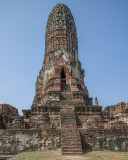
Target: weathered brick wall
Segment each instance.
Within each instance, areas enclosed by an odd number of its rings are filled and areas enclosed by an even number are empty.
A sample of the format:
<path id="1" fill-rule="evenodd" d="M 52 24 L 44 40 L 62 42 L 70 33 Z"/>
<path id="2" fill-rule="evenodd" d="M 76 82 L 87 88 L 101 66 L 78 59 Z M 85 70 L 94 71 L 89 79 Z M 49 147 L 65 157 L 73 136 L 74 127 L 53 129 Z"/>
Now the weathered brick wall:
<path id="1" fill-rule="evenodd" d="M 59 123 L 61 123 L 60 114 L 59 112 L 50 112 L 49 115 L 50 123 L 50 127 L 54 129 L 60 129 L 61 128 L 61 124 Z"/>
<path id="2" fill-rule="evenodd" d="M 19 117 L 18 109 L 17 109 L 14 107 L 8 104 L 0 104 L 0 129 L 5 129 L 7 127 L 7 123 L 10 123 L 14 118 Z"/>
<path id="3" fill-rule="evenodd" d="M 127 113 L 128 115 L 128 103 L 122 102 L 119 103 L 115 105 L 107 106 L 104 111 L 105 112 L 110 116 L 112 117 L 112 116 L 116 117 L 120 117 L 125 116 L 123 115 Z"/>
<path id="4" fill-rule="evenodd" d="M 8 117 L 13 117 L 11 116 L 19 117 L 18 109 L 17 109 L 11 105 L 7 104 L 0 104 L 0 115 Z"/>
<path id="5" fill-rule="evenodd" d="M 41 151 L 49 149 L 54 149 L 60 147 L 60 130 L 56 130 L 52 129 L 53 130 L 0 130 L 0 154 L 17 154 L 22 152 L 31 151 Z"/>
<path id="6" fill-rule="evenodd" d="M 80 128 L 85 128 L 83 129 L 87 128 L 87 124 L 86 126 L 88 120 L 91 119 L 95 119 L 93 118 L 100 119 L 101 118 L 99 114 L 95 113 L 91 113 L 87 112 L 89 113 L 76 113 L 77 126 Z M 103 122 L 103 119 L 102 120 Z"/>
<path id="7" fill-rule="evenodd" d="M 80 130 L 82 144 L 83 150 L 104 150 L 117 151 L 121 151 L 125 152 L 128 151 L 128 131 L 114 130 L 99 130 L 91 129 L 89 130 L 83 129 Z"/>
<path id="8" fill-rule="evenodd" d="M 52 130 L 4 130 L 0 130 L 0 154 L 17 154 L 22 152 L 31 151 L 41 151 L 45 150 L 50 149 L 60 148 L 61 140 L 61 134 L 60 130 L 50 129 Z M 103 150 L 120 151 L 124 151 L 124 152 L 128 151 L 128 131 L 112 130 L 105 130 L 85 129 L 81 129 L 80 131 L 82 146 L 83 150 Z"/>

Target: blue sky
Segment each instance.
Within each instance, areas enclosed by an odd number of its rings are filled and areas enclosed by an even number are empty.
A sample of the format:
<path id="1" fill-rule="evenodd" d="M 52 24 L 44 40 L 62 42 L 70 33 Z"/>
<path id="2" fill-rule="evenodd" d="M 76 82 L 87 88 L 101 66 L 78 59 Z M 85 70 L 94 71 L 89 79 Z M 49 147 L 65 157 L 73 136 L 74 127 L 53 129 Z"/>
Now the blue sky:
<path id="1" fill-rule="evenodd" d="M 109 105 L 113 105 L 119 102 L 128 102 L 128 0 L 0 0 L 0 104 L 5 103 L 10 104 L 19 109 L 20 115 L 23 108 L 24 109 L 30 109 L 35 93 L 35 83 L 40 69 L 41 69 L 43 61 L 45 49 L 45 30 L 49 13 L 57 3 L 65 3 L 70 9 L 75 19 L 77 31 L 79 52 L 79 58 L 85 71 L 85 84 L 88 89 L 90 97 L 98 97 L 99 104 L 104 107 Z"/>

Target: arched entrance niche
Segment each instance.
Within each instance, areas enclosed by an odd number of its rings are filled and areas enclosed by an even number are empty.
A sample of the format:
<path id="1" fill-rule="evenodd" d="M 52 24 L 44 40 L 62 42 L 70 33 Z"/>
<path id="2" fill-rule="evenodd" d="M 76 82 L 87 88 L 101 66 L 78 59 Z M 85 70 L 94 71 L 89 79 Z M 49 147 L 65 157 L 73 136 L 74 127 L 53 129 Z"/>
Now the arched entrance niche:
<path id="1" fill-rule="evenodd" d="M 61 84 L 66 84 L 66 75 L 64 69 L 65 68 L 62 68 L 61 73 L 60 77 L 61 75 Z"/>

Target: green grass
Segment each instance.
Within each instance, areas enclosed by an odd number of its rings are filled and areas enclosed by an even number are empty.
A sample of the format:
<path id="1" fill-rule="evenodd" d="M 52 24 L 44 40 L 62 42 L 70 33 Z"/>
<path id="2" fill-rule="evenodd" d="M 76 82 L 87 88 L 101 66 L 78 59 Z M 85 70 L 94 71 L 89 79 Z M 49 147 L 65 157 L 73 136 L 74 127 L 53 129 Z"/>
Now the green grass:
<path id="1" fill-rule="evenodd" d="M 70 156 L 63 156 L 61 155 L 61 151 L 59 148 L 58 150 L 46 151 L 38 152 L 40 151 L 34 152 L 29 152 L 23 153 L 12 159 L 15 160 L 128 160 L 128 152 L 125 152 L 126 155 L 123 156 L 123 152 L 118 152 L 102 151 L 94 151 L 86 153 L 85 153 L 82 155 L 76 156 L 78 155 Z"/>

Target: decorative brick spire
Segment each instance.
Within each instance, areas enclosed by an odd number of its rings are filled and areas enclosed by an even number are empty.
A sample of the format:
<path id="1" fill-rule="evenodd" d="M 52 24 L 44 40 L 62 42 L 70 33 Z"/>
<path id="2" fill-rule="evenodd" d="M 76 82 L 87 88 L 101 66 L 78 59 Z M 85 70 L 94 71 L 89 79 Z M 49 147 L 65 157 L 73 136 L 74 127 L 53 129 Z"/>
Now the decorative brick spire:
<path id="1" fill-rule="evenodd" d="M 37 76 L 36 89 L 36 94 L 33 102 L 33 106 L 36 106 L 45 105 L 47 101 L 51 102 L 51 98 L 45 94 L 50 94 L 56 102 L 61 100 L 61 94 L 60 94 L 62 90 L 67 88 L 70 93 L 76 92 L 74 94 L 74 96 L 80 97 L 81 96 L 88 103 L 91 103 L 91 98 L 89 101 L 88 96 L 88 92 L 86 87 L 84 84 L 84 70 L 81 69 L 81 64 L 78 58 L 78 46 L 76 29 L 74 19 L 69 9 L 66 5 L 59 3 L 52 10 L 48 18 L 48 19 L 45 36 L 45 53 L 42 70 L 41 68 L 38 78 Z M 81 89 L 81 93 L 76 93 L 80 91 Z M 53 92 L 55 93 L 53 97 Z M 65 82 L 66 86 L 64 84 Z"/>
<path id="2" fill-rule="evenodd" d="M 45 36 L 45 56 L 44 63 L 48 63 L 51 61 L 53 61 L 53 57 L 54 59 L 57 53 L 61 51 L 63 53 L 64 51 L 67 52 L 71 60 L 78 60 L 78 49 L 77 36 L 75 24 L 74 19 L 71 13 L 71 12 L 67 6 L 61 3 L 59 3 L 53 8 L 48 18 L 48 19 Z"/>

